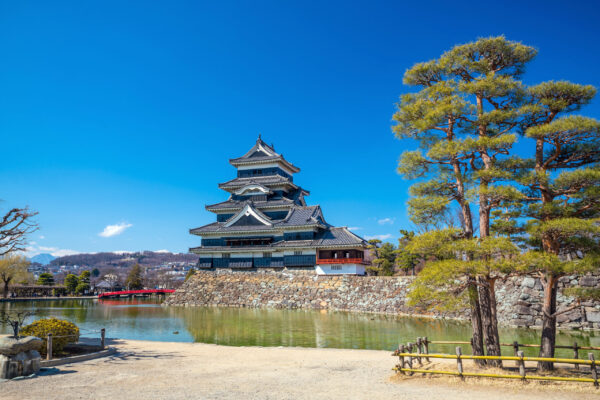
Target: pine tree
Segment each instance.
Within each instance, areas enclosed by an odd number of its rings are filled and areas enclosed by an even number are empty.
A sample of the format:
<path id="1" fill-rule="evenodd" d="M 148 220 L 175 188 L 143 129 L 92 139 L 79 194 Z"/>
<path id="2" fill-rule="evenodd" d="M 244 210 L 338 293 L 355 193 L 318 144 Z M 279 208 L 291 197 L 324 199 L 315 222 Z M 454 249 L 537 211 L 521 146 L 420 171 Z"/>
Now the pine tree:
<path id="1" fill-rule="evenodd" d="M 40 285 L 49 286 L 53 286 L 54 284 L 54 276 L 50 273 L 41 273 L 38 278 L 37 284 Z"/>
<path id="2" fill-rule="evenodd" d="M 382 241 L 378 239 L 370 239 L 368 248 L 373 252 L 375 259 L 372 260 L 372 265 L 366 268 L 369 272 L 379 276 L 389 276 L 393 275 L 396 258 L 396 249 L 393 244 L 387 242 L 382 244 Z"/>
<path id="3" fill-rule="evenodd" d="M 185 280 L 183 281 L 186 281 L 194 275 L 195 275 L 196 271 L 193 267 L 189 269 L 185 277 Z"/>
<path id="4" fill-rule="evenodd" d="M 90 278 L 91 274 L 89 270 L 83 270 L 78 278 L 78 283 L 75 290 L 77 294 L 86 294 L 90 289 Z"/>
<path id="5" fill-rule="evenodd" d="M 396 251 L 396 263 L 399 268 L 405 271 L 406 275 L 411 270 L 413 277 L 415 274 L 415 269 L 419 262 L 420 256 L 409 252 L 406 248 L 411 241 L 416 237 L 415 232 L 411 231 L 404 230 L 400 230 L 400 234 L 402 235 L 399 239 L 398 249 Z"/>
<path id="6" fill-rule="evenodd" d="M 79 282 L 79 280 L 77 276 L 73 274 L 67 274 L 65 277 L 64 282 L 66 289 L 67 293 L 71 294 L 76 292 L 76 289 Z"/>
<path id="7" fill-rule="evenodd" d="M 490 237 L 490 217 L 493 210 L 506 202 L 519 197 L 518 191 L 503 183 L 512 177 L 506 169 L 506 157 L 517 137 L 512 131 L 519 123 L 523 105 L 524 90 L 518 79 L 523 72 L 525 64 L 535 56 L 535 49 L 497 36 L 455 47 L 436 60 L 416 65 L 405 73 L 404 83 L 422 87 L 419 92 L 402 96 L 398 111 L 394 116 L 397 125 L 393 128 L 397 136 L 417 139 L 421 150 L 403 153 L 398 170 L 409 178 L 429 177 L 431 179 L 412 185 L 409 211 L 414 223 L 428 222 L 436 228 L 443 226 L 453 202 L 458 204 L 462 218 L 463 238 L 472 239 L 474 232 L 469 197 L 476 197 L 479 216 L 478 227 L 481 240 Z M 481 322 L 473 321 L 474 351 L 479 352 L 479 339 L 482 335 L 477 328 L 483 324 L 488 355 L 500 355 L 500 345 L 497 324 L 494 285 L 498 275 L 489 275 L 482 269 L 482 274 L 469 278 L 473 319 L 482 318 Z M 484 252 L 464 253 L 460 262 L 476 261 L 471 258 Z"/>
<path id="8" fill-rule="evenodd" d="M 554 357 L 557 315 L 556 302 L 558 278 L 571 273 L 584 273 L 600 267 L 600 222 L 600 122 L 590 118 L 569 114 L 589 103 L 596 93 L 596 88 L 565 82 L 545 82 L 529 89 L 530 112 L 522 123 L 524 136 L 530 139 L 533 157 L 521 160 L 520 183 L 524 187 L 522 204 L 516 207 L 527 220 L 523 227 L 528 247 L 532 249 L 524 258 L 526 270 L 540 277 L 544 290 L 544 299 L 542 313 L 542 334 L 539 357 Z M 541 370 L 553 369 L 552 363 L 542 362 L 537 366 Z"/>
<path id="9" fill-rule="evenodd" d="M 581 273 L 598 267 L 600 200 L 600 129 L 597 121 L 579 116 L 563 116 L 588 103 L 595 94 L 595 88 L 563 82 L 547 82 L 528 88 L 519 82 L 527 64 L 537 54 L 533 48 L 496 36 L 457 46 L 436 60 L 417 65 L 406 72 L 404 83 L 421 87 L 419 92 L 402 96 L 395 118 L 397 125 L 393 128 L 398 137 L 415 139 L 421 149 L 402 153 L 398 171 L 411 179 L 420 178 L 420 182 L 412 186 L 409 211 L 414 222 L 435 230 L 411 241 L 412 250 L 429 255 L 427 265 L 415 284 L 415 300 L 450 303 L 459 292 L 471 301 L 475 353 L 477 344 L 477 309 L 480 313 L 488 355 L 500 355 L 494 286 L 496 281 L 516 272 L 534 274 L 542 279 L 545 292 L 541 356 L 553 357 L 556 322 L 556 284 L 559 277 L 569 273 Z M 520 135 L 525 144 L 531 143 L 533 158 L 515 157 L 512 147 Z M 461 211 L 462 232 L 449 230 L 448 214 L 455 207 Z M 471 216 L 471 208 L 478 211 L 478 239 L 473 239 L 476 231 Z M 517 251 L 516 243 L 529 252 L 522 254 Z M 431 238 L 447 240 L 442 247 Z M 434 290 L 425 282 L 440 284 Z M 552 368 L 549 364 L 541 363 L 540 368 Z"/>

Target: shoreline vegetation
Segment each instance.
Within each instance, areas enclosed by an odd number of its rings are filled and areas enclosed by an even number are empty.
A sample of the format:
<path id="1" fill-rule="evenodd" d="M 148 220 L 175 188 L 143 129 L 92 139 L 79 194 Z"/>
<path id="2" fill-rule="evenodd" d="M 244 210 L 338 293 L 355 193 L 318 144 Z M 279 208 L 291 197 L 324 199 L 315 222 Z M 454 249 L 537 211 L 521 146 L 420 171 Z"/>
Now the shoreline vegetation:
<path id="1" fill-rule="evenodd" d="M 89 299 L 96 299 L 98 296 L 93 295 L 91 296 L 51 296 L 29 297 L 23 297 L 9 298 L 3 299 L 5 298 L 0 298 L 0 302 L 8 302 L 8 303 L 12 302 L 33 301 L 43 301 L 62 300 L 66 300 Z"/>

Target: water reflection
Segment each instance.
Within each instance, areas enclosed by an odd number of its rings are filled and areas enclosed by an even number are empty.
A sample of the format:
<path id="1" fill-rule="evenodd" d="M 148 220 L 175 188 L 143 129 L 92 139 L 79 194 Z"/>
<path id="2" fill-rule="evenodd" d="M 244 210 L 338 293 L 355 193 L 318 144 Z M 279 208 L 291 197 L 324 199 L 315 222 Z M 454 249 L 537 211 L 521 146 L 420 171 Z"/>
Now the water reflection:
<path id="1" fill-rule="evenodd" d="M 400 343 L 411 341 L 420 336 L 428 336 L 430 340 L 468 340 L 470 336 L 470 324 L 457 321 L 338 312 L 291 310 L 192 307 L 163 307 L 154 299 L 92 300 L 72 300 L 34 301 L 10 303 L 0 303 L 0 310 L 36 310 L 36 318 L 56 317 L 67 319 L 76 323 L 86 337 L 86 332 L 106 328 L 108 336 L 128 339 L 188 342 L 192 341 L 237 346 L 294 346 L 392 350 Z M 575 340 L 581 346 L 600 346 L 600 339 L 596 332 L 560 332 L 557 343 L 572 345 Z M 500 332 L 502 342 L 538 343 L 540 333 L 535 330 L 503 328 Z M 454 345 L 436 345 L 431 351 L 454 352 Z M 558 356 L 571 356 L 572 350 L 558 351 Z M 9 333 L 8 326 L 0 326 L 0 332 Z M 504 348 L 506 354 L 512 354 L 512 348 Z M 535 354 L 535 349 L 528 349 L 528 354 Z M 463 351 L 468 352 L 469 345 L 464 345 Z"/>

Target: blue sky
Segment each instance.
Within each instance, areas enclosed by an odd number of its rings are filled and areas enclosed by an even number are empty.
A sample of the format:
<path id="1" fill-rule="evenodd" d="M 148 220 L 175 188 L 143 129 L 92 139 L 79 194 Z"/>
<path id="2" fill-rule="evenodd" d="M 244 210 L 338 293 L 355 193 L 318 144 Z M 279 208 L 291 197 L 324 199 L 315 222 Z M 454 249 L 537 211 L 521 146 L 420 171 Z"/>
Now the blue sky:
<path id="1" fill-rule="evenodd" d="M 291 162 L 302 168 L 295 181 L 311 191 L 308 202 L 321 205 L 329 223 L 357 228 L 356 234 L 395 239 L 400 228 L 410 228 L 405 207 L 409 183 L 394 172 L 399 154 L 410 145 L 396 140 L 390 130 L 395 101 L 409 89 L 401 84 L 404 71 L 415 63 L 435 58 L 454 45 L 499 33 L 537 48 L 540 53 L 525 75 L 525 83 L 564 79 L 600 87 L 599 3 L 594 1 L 484 2 L 338 2 L 246 1 L 242 2 L 156 1 L 50 2 L 0 2 L 0 131 L 3 147 L 0 171 L 0 208 L 28 205 L 39 212 L 40 230 L 32 236 L 32 251 L 55 253 L 166 249 L 180 253 L 199 243 L 187 230 L 213 221 L 214 215 L 204 210 L 204 205 L 226 200 L 227 194 L 216 185 L 233 177 L 236 170 L 226 160 L 242 155 L 252 146 L 259 133 Z M 598 100 L 583 110 L 587 116 L 600 117 Z"/>

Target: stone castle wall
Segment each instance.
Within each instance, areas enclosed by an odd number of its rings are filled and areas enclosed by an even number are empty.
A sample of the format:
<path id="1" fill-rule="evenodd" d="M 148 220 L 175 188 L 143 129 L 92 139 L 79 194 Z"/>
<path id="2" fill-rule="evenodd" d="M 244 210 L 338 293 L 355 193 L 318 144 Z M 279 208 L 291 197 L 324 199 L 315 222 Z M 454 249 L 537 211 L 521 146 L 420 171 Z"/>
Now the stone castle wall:
<path id="1" fill-rule="evenodd" d="M 194 276 L 166 300 L 165 304 L 170 305 L 249 307 L 320 309 L 397 314 L 424 315 L 407 305 L 406 296 L 413 278 L 409 277 L 322 276 L 286 272 L 208 271 L 201 271 Z M 513 277 L 504 282 L 497 282 L 496 293 L 498 308 L 498 316 L 500 323 L 506 325 L 535 327 L 541 325 L 542 286 L 539 280 L 529 277 Z M 582 303 L 581 308 L 559 315 L 557 319 L 561 328 L 600 328 L 600 303 Z M 559 286 L 563 287 L 568 284 L 578 284 L 582 286 L 594 287 L 598 285 L 598 277 L 594 276 L 577 277 L 571 276 L 561 279 Z M 573 305 L 574 299 L 563 296 L 559 292 L 558 301 L 560 309 Z M 450 317 L 464 319 L 469 317 L 466 309 L 464 313 L 445 315 L 431 313 L 430 317 Z"/>

